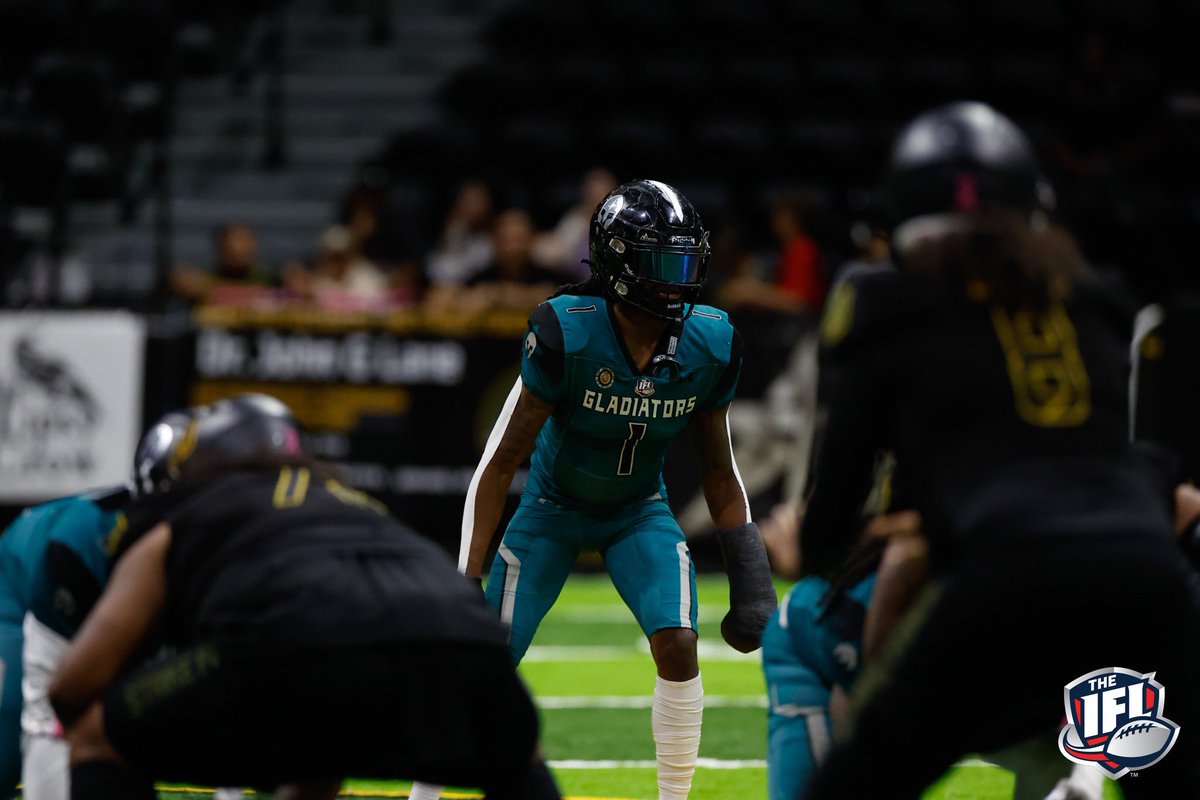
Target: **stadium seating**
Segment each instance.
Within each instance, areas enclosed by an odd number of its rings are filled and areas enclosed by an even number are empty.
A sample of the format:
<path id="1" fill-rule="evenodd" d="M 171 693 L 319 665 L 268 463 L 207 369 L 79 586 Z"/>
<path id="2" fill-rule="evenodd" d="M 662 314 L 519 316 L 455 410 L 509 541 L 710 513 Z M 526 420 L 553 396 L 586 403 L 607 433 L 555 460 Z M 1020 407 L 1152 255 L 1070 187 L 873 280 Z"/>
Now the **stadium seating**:
<path id="1" fill-rule="evenodd" d="M 553 221 L 575 198 L 569 187 L 587 167 L 605 163 L 619 175 L 656 174 L 682 181 L 716 182 L 751 195 L 787 184 L 820 188 L 832 231 L 844 229 L 862 209 L 846 198 L 867 196 L 886 154 L 886 142 L 902 121 L 931 104 L 970 96 L 991 102 L 1030 129 L 1057 181 L 1065 198 L 1091 193 L 1086 180 L 1053 162 L 1067 96 L 1079 86 L 1085 48 L 1099 35 L 1112 56 L 1104 80 L 1117 82 L 1126 96 L 1143 98 L 1134 116 L 1143 121 L 1162 115 L 1172 143 L 1158 159 L 1200 150 L 1186 101 L 1169 116 L 1154 106 L 1163 96 L 1196 96 L 1200 59 L 1189 38 L 1200 21 L 1197 3 L 1175 0 L 902 0 L 880 5 L 860 0 L 606 0 L 517 0 L 499 5 L 479 37 L 483 55 L 434 88 L 439 118 L 400 130 L 362 162 L 365 169 L 434 201 L 422 239 L 437 239 L 438 205 L 466 177 L 485 176 L 502 196 L 514 185 L 542 224 Z M 237 86 L 278 52 L 278 35 L 253 38 L 254 20 L 279 11 L 280 0 L 0 0 L 0 111 L 58 119 L 77 199 L 117 198 L 132 208 L 150 192 L 127 175 L 147 148 L 159 147 L 171 130 L 172 86 L 191 75 L 231 74 Z M 1154 208 L 1180 209 L 1189 219 L 1200 214 L 1166 169 L 1160 190 L 1135 193 L 1147 219 Z M 845 235 L 819 243 L 839 259 Z M 762 226 L 754 246 L 766 244 Z"/>
<path id="2" fill-rule="evenodd" d="M 1180 45 L 1154 59 L 1151 32 L 1164 36 L 1163 21 L 1195 4 L 1133 0 L 985 0 L 967 5 L 947 0 L 900 0 L 882 6 L 855 0 L 719 0 L 644 2 L 617 0 L 599 4 L 523 0 L 499 11 L 483 36 L 489 56 L 451 80 L 441 98 L 449 125 L 465 124 L 484 142 L 493 162 L 486 171 L 501 187 L 510 182 L 531 185 L 527 170 L 543 164 L 550 174 L 541 186 L 562 185 L 561 172 L 603 161 L 622 175 L 649 173 L 722 182 L 729 190 L 755 190 L 789 180 L 822 187 L 838 230 L 863 210 L 846 197 L 865 197 L 886 155 L 886 142 L 904 119 L 933 104 L 971 96 L 991 102 L 1028 126 L 1043 146 L 1056 136 L 1056 120 L 1087 34 L 1098 30 L 1115 52 L 1122 80 L 1152 98 L 1174 80 L 1176 90 L 1193 48 Z M 399 161 L 387 165 L 398 180 L 420 177 Z M 542 156 L 535 165 L 527 155 L 535 150 Z"/>
<path id="3" fill-rule="evenodd" d="M 278 0 L 183 0 L 174 4 L 157 0 L 0 0 L 0 142 L 0 205 L 5 209 L 41 209 L 53 222 L 47 226 L 9 225 L 6 210 L 3 243 L 6 259 L 21 260 L 31 245 L 46 246 L 52 254 L 63 252 L 69 240 L 70 205 L 116 203 L 121 219 L 130 220 L 140 203 L 160 188 L 168 173 L 164 141 L 171 128 L 171 103 L 177 78 L 232 68 L 249 20 L 279 5 Z M 139 160 L 150 164 L 136 170 Z M 8 271 L 18 268 L 8 260 Z"/>

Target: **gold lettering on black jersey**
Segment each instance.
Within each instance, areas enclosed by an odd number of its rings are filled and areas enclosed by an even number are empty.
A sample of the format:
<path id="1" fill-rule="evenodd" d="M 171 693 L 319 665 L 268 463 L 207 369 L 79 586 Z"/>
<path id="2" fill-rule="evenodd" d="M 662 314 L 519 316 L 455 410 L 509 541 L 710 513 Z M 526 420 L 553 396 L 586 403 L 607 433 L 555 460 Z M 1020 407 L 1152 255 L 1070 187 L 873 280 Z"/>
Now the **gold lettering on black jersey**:
<path id="1" fill-rule="evenodd" d="M 1056 302 L 1043 313 L 1025 309 L 1010 312 L 1000 306 L 993 306 L 991 316 L 1000 343 L 1005 354 L 1006 365 L 1013 388 L 1017 415 L 1025 422 L 1041 427 L 1071 427 L 1081 425 L 1090 415 L 1090 381 L 1078 348 L 1075 328 L 1062 305 Z"/>
<path id="2" fill-rule="evenodd" d="M 327 491 L 337 499 L 345 504 L 367 509 L 381 515 L 387 516 L 387 508 L 382 502 L 359 490 L 348 487 L 335 479 L 327 479 L 324 485 Z"/>
<path id="3" fill-rule="evenodd" d="M 846 282 L 841 282 L 830 297 L 820 323 L 820 337 L 823 344 L 829 346 L 837 344 L 850 332 L 853 323 L 856 294 L 854 286 Z"/>
<path id="4" fill-rule="evenodd" d="M 122 540 L 128 529 L 128 521 L 124 512 L 118 512 L 115 517 L 113 526 L 105 537 L 103 543 L 103 548 L 106 554 L 111 556 L 115 554 Z"/>
<path id="5" fill-rule="evenodd" d="M 304 467 L 294 468 L 285 466 L 281 468 L 273 496 L 273 505 L 280 509 L 297 507 L 304 502 L 311 478 L 310 470 Z"/>

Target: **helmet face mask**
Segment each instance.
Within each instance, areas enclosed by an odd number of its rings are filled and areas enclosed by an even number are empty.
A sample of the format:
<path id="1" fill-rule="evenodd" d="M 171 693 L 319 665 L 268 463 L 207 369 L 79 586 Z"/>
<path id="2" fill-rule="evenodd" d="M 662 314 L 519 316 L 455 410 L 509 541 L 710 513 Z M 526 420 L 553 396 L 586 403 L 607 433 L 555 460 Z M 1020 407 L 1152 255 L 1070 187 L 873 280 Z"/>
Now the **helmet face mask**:
<path id="1" fill-rule="evenodd" d="M 601 203 L 593 216 L 589 238 L 590 264 L 594 275 L 612 299 L 630 304 L 655 317 L 670 321 L 680 321 L 689 315 L 706 280 L 710 255 L 709 234 L 690 202 L 670 186 L 657 181 L 637 180 L 620 186 Z"/>

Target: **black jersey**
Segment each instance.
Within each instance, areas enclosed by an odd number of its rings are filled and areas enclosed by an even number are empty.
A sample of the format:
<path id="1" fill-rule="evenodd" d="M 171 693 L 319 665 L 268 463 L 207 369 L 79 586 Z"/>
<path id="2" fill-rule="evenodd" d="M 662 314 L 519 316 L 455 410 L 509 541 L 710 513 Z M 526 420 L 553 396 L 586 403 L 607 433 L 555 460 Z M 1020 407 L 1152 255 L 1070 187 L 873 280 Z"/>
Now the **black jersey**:
<path id="1" fill-rule="evenodd" d="M 1127 362 L 1131 317 L 1109 291 L 1090 278 L 1077 280 L 1069 299 L 1040 311 L 1012 309 L 986 301 L 976 301 L 930 278 L 885 267 L 852 271 L 832 293 L 822 325 L 821 396 L 825 418 L 815 453 L 812 486 L 802 534 L 806 572 L 829 574 L 853 542 L 878 451 L 891 448 L 904 474 L 913 504 L 922 514 L 934 558 L 942 558 L 970 542 L 1025 535 L 1167 535 L 1166 496 L 1128 444 Z"/>
<path id="2" fill-rule="evenodd" d="M 178 645 L 210 640 L 268 646 L 273 649 L 310 648 L 415 640 L 505 644 L 505 633 L 478 590 L 456 572 L 448 556 L 438 546 L 400 525 L 375 499 L 302 467 L 284 467 L 278 470 L 230 473 L 199 486 L 155 499 L 132 513 L 131 541 L 163 519 L 171 525 L 172 537 L 167 559 L 167 641 Z"/>

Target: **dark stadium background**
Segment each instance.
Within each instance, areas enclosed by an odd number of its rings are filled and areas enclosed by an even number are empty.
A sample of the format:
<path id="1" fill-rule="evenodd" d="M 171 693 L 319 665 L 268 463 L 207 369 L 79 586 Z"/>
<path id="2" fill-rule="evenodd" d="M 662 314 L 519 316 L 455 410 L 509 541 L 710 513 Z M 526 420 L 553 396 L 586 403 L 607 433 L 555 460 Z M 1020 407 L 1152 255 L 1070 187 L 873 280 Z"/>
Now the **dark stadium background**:
<path id="1" fill-rule="evenodd" d="M 349 463 L 348 474 L 422 531 L 456 547 L 463 489 L 513 376 L 527 309 L 431 306 L 427 262 L 463 182 L 478 178 L 490 188 L 496 210 L 522 208 L 545 231 L 578 201 L 584 171 L 605 166 L 619 178 L 653 177 L 675 184 L 694 202 L 715 234 L 711 303 L 739 269 L 770 294 L 780 247 L 770 220 L 780 203 L 800 208 L 826 283 L 885 222 L 875 191 L 890 138 L 905 120 L 933 103 L 968 98 L 989 101 L 1027 128 L 1057 193 L 1059 211 L 1096 267 L 1128 280 L 1130 303 L 1187 306 L 1195 280 L 1200 216 L 1200 4 L 1183 0 L 981 0 L 969 3 L 844 0 L 529 0 L 499 3 L 482 0 L 0 0 L 0 459 L 0 492 L 19 475 L 23 488 L 3 493 L 5 517 L 27 502 L 116 478 L 89 467 L 103 448 L 129 449 L 146 424 L 173 407 L 252 387 L 275 392 L 295 407 L 320 453 Z M 728 308 L 745 337 L 745 368 L 734 427 L 744 471 L 752 470 L 756 516 L 797 494 L 811 413 L 811 372 L 803 358 L 820 304 L 784 311 L 745 297 Z M 218 226 L 249 225 L 258 238 L 257 280 L 276 285 L 290 261 L 311 262 L 329 225 L 352 222 L 359 206 L 378 217 L 363 252 L 397 278 L 399 288 L 372 308 L 314 308 L 276 288 L 216 291 L 207 302 L 187 302 L 172 291 L 178 265 L 209 268 Z M 109 403 L 90 403 L 107 371 L 85 349 L 49 333 L 87 309 L 134 319 L 144 349 L 143 380 L 108 388 Z M 672 499 L 682 513 L 696 490 L 686 449 L 672 453 L 668 470 Z M 687 524 L 702 562 L 713 557 L 701 514 Z M 135 422 L 116 425 L 113 402 L 136 409 Z M 138 345 L 125 342 L 115 361 L 139 358 Z M 1185 415 L 1187 405 L 1163 402 L 1163 414 Z"/>

